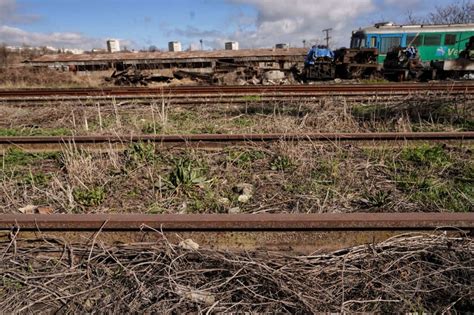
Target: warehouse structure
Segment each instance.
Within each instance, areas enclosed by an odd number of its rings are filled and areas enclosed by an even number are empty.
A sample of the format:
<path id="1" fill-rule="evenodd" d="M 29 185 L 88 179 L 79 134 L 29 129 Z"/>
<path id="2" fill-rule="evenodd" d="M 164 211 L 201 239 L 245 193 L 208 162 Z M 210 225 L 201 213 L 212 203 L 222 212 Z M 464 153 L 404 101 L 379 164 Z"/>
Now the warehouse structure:
<path id="1" fill-rule="evenodd" d="M 288 70 L 295 66 L 303 67 L 306 49 L 301 48 L 274 49 L 257 49 L 235 50 L 171 52 L 119 52 L 115 53 L 68 55 L 67 54 L 47 55 L 24 62 L 33 67 L 45 67 L 68 71 L 96 71 L 115 70 L 120 71 L 132 67 L 142 70 L 180 69 L 178 70 L 206 73 L 239 68 L 257 68 L 263 70 Z"/>

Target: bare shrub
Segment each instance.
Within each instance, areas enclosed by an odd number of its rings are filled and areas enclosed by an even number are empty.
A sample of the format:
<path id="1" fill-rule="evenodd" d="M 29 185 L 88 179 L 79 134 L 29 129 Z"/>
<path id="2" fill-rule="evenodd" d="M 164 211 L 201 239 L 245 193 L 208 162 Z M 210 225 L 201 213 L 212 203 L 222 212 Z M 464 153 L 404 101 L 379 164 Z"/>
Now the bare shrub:
<path id="1" fill-rule="evenodd" d="M 451 236 L 442 233 L 402 235 L 377 244 L 362 245 L 333 252 L 303 256 L 294 256 L 260 252 L 240 253 L 186 248 L 168 243 L 164 237 L 162 242 L 108 246 L 94 240 L 92 245 L 84 243 L 68 244 L 61 240 L 48 237 L 33 239 L 17 239 L 15 234 L 0 240 L 0 272 L 2 276 L 2 289 L 0 293 L 0 308 L 15 313 L 32 311 L 43 313 L 65 312 L 70 313 L 128 313 L 132 312 L 181 313 L 277 313 L 310 314 L 322 312 L 343 312 L 408 313 L 418 312 L 463 313 L 473 309 L 472 292 L 474 242 L 469 237 Z"/>

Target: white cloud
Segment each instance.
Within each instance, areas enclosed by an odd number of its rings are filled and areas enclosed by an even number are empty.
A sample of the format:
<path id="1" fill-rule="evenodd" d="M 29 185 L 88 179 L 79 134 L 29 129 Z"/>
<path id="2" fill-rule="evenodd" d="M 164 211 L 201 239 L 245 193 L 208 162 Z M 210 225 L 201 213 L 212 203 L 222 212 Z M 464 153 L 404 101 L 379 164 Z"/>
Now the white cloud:
<path id="1" fill-rule="evenodd" d="M 322 41 L 324 37 L 323 29 L 332 28 L 333 43 L 341 45 L 349 41 L 350 31 L 361 25 L 356 25 L 355 20 L 360 17 L 372 12 L 375 8 L 374 0 L 341 0 L 331 1 L 309 0 L 229 0 L 233 3 L 252 5 L 257 9 L 258 13 L 255 30 L 242 34 L 241 41 L 248 44 L 258 45 L 271 46 L 277 42 L 288 42 L 294 45 L 301 45 L 301 41 L 305 39 L 309 42 L 317 40 Z M 251 38 L 251 41 L 247 41 L 246 38 Z"/>
<path id="2" fill-rule="evenodd" d="M 17 4 L 16 0 L 0 0 L 0 44 L 6 44 L 10 46 L 20 46 L 25 45 L 37 47 L 38 46 L 50 46 L 58 48 L 64 48 L 88 50 L 95 48 L 106 48 L 106 39 L 90 37 L 78 32 L 54 32 L 48 33 L 30 32 L 15 26 L 10 26 L 16 24 L 28 24 L 36 21 L 41 17 L 34 15 L 25 15 L 20 13 Z M 130 41 L 122 41 L 122 47 L 130 47 L 135 44 Z"/>
<path id="3" fill-rule="evenodd" d="M 4 25 L 0 27 L 0 41 L 9 45 L 16 46 L 24 45 L 35 46 L 51 46 L 59 48 L 74 48 L 89 49 L 95 47 L 105 47 L 105 40 L 101 39 L 87 37 L 80 33 L 71 32 L 61 33 L 60 32 L 48 33 L 28 32 L 19 28 Z"/>
<path id="4" fill-rule="evenodd" d="M 239 41 L 242 48 L 272 47 L 277 43 L 289 43 L 293 46 L 302 47 L 302 41 L 306 39 L 307 45 L 324 42 L 325 34 L 322 29 L 332 28 L 331 36 L 333 45 L 337 46 L 348 45 L 352 30 L 364 25 L 360 25 L 358 19 L 374 11 L 376 7 L 375 0 L 337 0 L 331 1 L 309 0 L 226 0 L 230 3 L 237 5 L 249 5 L 255 8 L 257 16 L 245 16 L 241 11 L 234 17 L 235 31 L 226 34 L 221 31 L 201 31 L 195 28 L 188 27 L 173 30 L 170 33 L 190 39 L 196 39 L 198 34 L 202 37 L 209 46 L 220 49 L 224 48 L 223 43 L 230 40 Z"/>

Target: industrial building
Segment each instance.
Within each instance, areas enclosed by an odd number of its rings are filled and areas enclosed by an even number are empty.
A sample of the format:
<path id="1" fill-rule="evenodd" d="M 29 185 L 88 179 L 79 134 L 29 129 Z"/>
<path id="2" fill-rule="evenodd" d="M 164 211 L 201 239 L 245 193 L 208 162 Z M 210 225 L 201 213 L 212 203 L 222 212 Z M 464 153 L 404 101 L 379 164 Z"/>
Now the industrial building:
<path id="1" fill-rule="evenodd" d="M 113 53 L 120 52 L 120 45 L 119 40 L 115 39 L 110 39 L 108 40 L 107 41 L 107 50 L 109 53 Z"/>

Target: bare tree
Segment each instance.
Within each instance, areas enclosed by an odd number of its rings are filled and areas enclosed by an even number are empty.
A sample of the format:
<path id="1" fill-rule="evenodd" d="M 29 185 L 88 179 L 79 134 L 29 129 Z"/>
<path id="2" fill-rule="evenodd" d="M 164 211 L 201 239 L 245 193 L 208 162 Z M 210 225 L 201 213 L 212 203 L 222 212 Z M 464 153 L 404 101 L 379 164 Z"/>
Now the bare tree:
<path id="1" fill-rule="evenodd" d="M 474 23 L 474 2 L 471 0 L 458 0 L 454 2 L 445 6 L 436 6 L 433 12 L 429 13 L 426 17 L 419 17 L 414 15 L 413 11 L 407 11 L 407 22 L 410 24 L 451 24 L 470 23 Z"/>
<path id="2" fill-rule="evenodd" d="M 0 68 L 7 67 L 8 63 L 8 58 L 9 52 L 5 44 L 1 44 L 3 45 L 0 45 Z"/>

